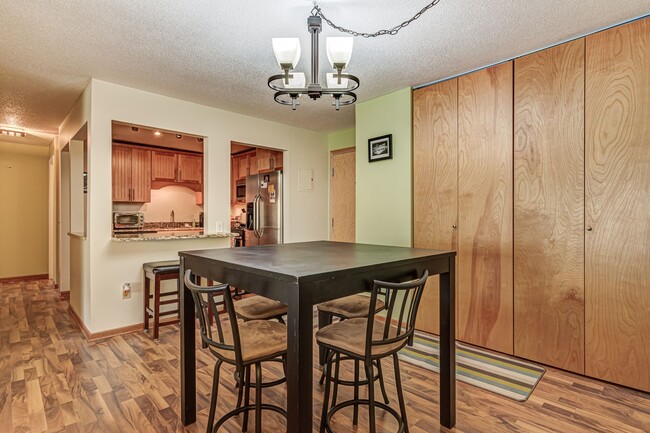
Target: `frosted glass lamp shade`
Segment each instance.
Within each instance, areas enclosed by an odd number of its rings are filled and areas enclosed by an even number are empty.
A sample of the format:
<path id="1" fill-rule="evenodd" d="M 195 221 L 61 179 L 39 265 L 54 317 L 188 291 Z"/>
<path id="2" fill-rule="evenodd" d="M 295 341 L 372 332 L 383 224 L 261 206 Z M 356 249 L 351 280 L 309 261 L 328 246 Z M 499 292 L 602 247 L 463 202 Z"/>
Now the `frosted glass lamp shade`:
<path id="1" fill-rule="evenodd" d="M 348 87 L 348 79 L 346 78 L 341 78 L 341 81 L 339 85 L 337 75 L 337 73 L 327 73 L 326 76 L 327 88 L 330 89 L 344 89 Z"/>
<path id="2" fill-rule="evenodd" d="M 294 77 L 289 79 L 287 84 L 285 81 L 284 87 L 288 89 L 301 89 L 305 88 L 306 78 L 304 73 L 300 72 L 294 72 L 290 74 Z"/>
<path id="3" fill-rule="evenodd" d="M 327 37 L 326 40 L 328 60 L 334 69 L 342 69 L 348 66 L 351 57 L 353 45 L 353 37 Z"/>
<path id="4" fill-rule="evenodd" d="M 282 69 L 294 69 L 300 58 L 301 52 L 299 38 L 272 38 L 272 43 L 275 56 L 278 63 Z"/>

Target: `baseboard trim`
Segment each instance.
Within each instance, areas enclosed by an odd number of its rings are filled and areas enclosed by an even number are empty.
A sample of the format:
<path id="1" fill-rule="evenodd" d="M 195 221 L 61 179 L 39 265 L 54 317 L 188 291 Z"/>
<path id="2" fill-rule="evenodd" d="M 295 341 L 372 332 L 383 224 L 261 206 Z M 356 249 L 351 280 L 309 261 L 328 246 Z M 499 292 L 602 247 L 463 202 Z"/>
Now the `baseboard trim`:
<path id="1" fill-rule="evenodd" d="M 49 279 L 49 274 L 35 274 L 37 275 L 32 275 L 20 276 L 4 278 L 0 278 L 0 283 L 9 283 L 26 282 L 40 280 L 45 280 Z"/>
<path id="2" fill-rule="evenodd" d="M 95 333 L 90 332 L 72 306 L 69 306 L 68 310 L 71 316 L 82 332 L 87 341 L 91 342 L 115 336 L 126 334 L 144 330 L 144 324 L 137 324 L 108 330 Z"/>
<path id="3" fill-rule="evenodd" d="M 69 301 L 70 297 L 70 291 L 61 292 L 59 289 L 59 296 L 61 300 L 64 300 Z"/>

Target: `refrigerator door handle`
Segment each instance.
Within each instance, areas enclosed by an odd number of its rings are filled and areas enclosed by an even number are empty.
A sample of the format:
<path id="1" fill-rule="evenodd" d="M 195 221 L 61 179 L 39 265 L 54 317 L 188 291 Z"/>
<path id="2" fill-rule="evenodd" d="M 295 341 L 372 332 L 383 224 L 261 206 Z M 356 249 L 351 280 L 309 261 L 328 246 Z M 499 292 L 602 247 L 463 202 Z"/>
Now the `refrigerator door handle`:
<path id="1" fill-rule="evenodd" d="M 261 237 L 260 230 L 259 232 L 260 222 L 260 211 L 259 213 L 260 205 L 260 201 L 261 195 L 257 194 L 254 199 L 254 228 L 253 226 L 255 236 L 259 238 Z"/>
<path id="2" fill-rule="evenodd" d="M 257 222 L 256 233 L 258 238 L 262 238 L 264 231 L 263 227 L 261 226 L 262 218 L 262 214 L 261 216 L 263 203 L 262 202 L 262 198 L 260 194 L 258 194 L 256 198 L 257 207 L 256 212 L 257 218 Z"/>

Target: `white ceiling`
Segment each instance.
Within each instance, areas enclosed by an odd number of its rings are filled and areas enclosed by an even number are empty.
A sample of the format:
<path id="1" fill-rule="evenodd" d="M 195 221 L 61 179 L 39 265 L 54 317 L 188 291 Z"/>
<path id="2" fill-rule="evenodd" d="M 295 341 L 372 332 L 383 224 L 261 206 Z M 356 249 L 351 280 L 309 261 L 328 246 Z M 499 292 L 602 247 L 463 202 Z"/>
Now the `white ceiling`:
<path id="1" fill-rule="evenodd" d="M 266 81 L 269 76 L 279 72 L 271 47 L 271 37 L 300 36 L 303 54 L 298 69 L 309 73 L 309 35 L 305 24 L 313 3 L 306 0 L 110 0 L 34 0 L 30 1 L 0 0 L 0 124 L 17 126 L 44 131 L 55 132 L 91 77 L 279 122 L 322 131 L 341 129 L 354 126 L 354 107 L 346 107 L 335 113 L 329 98 L 315 101 L 304 99 L 296 112 L 274 102 Z M 359 100 L 364 101 L 405 87 L 427 83 L 509 58 L 614 24 L 650 13 L 650 0 L 549 0 L 545 1 L 503 0 L 442 0 L 437 5 L 397 35 L 370 39 L 356 38 L 349 72 L 360 77 Z M 341 26 L 369 32 L 401 23 L 426 4 L 428 0 L 320 0 L 323 13 Z M 325 25 L 321 38 L 340 34 Z M 327 59 L 323 48 L 321 52 L 321 74 L 325 73 Z"/>

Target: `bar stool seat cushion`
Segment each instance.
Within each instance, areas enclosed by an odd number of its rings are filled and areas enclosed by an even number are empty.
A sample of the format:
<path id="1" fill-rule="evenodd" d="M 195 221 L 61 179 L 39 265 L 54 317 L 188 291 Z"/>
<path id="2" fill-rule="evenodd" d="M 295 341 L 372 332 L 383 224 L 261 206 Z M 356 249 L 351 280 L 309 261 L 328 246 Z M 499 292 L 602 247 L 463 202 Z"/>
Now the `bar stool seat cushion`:
<path id="1" fill-rule="evenodd" d="M 360 294 L 353 295 L 321 303 L 317 305 L 317 311 L 349 319 L 356 318 L 363 318 L 368 316 L 370 307 L 370 297 Z M 377 298 L 376 305 L 376 311 L 383 309 L 385 305 L 383 301 Z"/>
<path id="2" fill-rule="evenodd" d="M 235 314 L 245 320 L 264 320 L 273 318 L 287 314 L 287 306 L 279 302 L 260 296 L 254 296 L 245 298 L 234 303 Z"/>
<path id="3" fill-rule="evenodd" d="M 356 318 L 338 322 L 324 327 L 317 331 L 316 338 L 318 342 L 331 347 L 363 357 L 365 353 L 367 325 L 368 318 Z M 402 340 L 397 342 L 372 347 L 372 356 L 379 356 L 390 352 L 403 346 L 406 341 Z M 373 341 L 380 341 L 385 339 L 383 333 L 385 325 L 384 321 L 375 319 L 373 327 Z M 388 333 L 388 338 L 394 338 L 397 334 L 397 327 L 391 326 Z"/>
<path id="4" fill-rule="evenodd" d="M 245 322 L 238 322 L 243 362 L 264 358 L 271 358 L 281 355 L 287 351 L 287 326 L 277 322 L 262 320 L 252 320 Z M 225 345 L 233 345 L 232 328 L 229 322 L 223 321 L 222 326 Z M 223 357 L 233 362 L 235 361 L 235 354 L 234 350 L 215 349 L 216 352 Z M 213 333 L 217 332 L 213 327 Z"/>
<path id="5" fill-rule="evenodd" d="M 145 263 L 144 262 L 143 267 L 145 272 L 149 272 L 154 274 L 163 273 L 179 272 L 180 264 L 178 260 L 173 260 L 169 261 L 161 261 Z"/>

